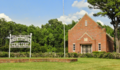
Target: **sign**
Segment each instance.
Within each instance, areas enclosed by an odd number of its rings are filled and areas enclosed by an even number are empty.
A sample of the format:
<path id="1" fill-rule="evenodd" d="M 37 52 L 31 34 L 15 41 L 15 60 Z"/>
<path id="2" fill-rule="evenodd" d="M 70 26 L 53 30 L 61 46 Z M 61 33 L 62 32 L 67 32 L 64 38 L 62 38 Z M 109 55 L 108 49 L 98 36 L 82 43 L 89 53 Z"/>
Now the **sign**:
<path id="1" fill-rule="evenodd" d="M 84 38 L 84 41 L 88 41 L 88 38 Z"/>
<path id="2" fill-rule="evenodd" d="M 31 57 L 31 49 L 32 37 L 32 33 L 29 34 L 31 35 L 11 35 L 10 33 L 10 37 L 9 48 L 9 59 L 10 57 L 10 48 L 30 48 L 30 59 Z"/>

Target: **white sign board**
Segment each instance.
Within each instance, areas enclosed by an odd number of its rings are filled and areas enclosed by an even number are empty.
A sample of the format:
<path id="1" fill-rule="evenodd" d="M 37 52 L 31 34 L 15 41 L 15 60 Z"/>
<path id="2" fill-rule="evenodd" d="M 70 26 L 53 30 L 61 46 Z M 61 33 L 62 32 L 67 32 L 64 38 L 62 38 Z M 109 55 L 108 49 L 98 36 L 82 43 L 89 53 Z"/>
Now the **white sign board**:
<path id="1" fill-rule="evenodd" d="M 9 48 L 9 59 L 10 57 L 10 48 L 30 48 L 30 59 L 31 57 L 31 51 L 32 37 L 32 33 L 29 34 L 31 35 L 11 35 L 10 33 L 10 37 Z"/>

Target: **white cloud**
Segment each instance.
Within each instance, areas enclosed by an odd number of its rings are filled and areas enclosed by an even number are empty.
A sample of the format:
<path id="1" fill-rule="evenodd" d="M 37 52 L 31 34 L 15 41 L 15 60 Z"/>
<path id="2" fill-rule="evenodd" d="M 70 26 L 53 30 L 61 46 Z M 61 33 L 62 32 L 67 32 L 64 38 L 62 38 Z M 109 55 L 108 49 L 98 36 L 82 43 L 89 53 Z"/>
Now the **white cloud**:
<path id="1" fill-rule="evenodd" d="M 74 4 L 73 2 L 72 7 L 78 7 L 79 8 L 88 7 L 88 5 L 91 5 L 87 2 L 84 1 L 86 0 L 83 0 L 79 2 L 78 1 L 74 1 Z"/>
<path id="2" fill-rule="evenodd" d="M 93 16 L 94 12 L 92 12 L 88 15 Z"/>
<path id="3" fill-rule="evenodd" d="M 69 14 L 68 16 L 61 16 L 58 18 L 56 18 L 60 21 L 64 22 L 64 24 L 68 24 L 72 22 L 72 20 L 77 21 L 79 21 L 77 20 L 83 17 L 83 15 L 87 14 L 90 15 L 92 14 L 85 11 L 86 10 L 82 10 L 73 14 Z"/>
<path id="4" fill-rule="evenodd" d="M 105 25 L 104 24 L 102 21 L 98 20 L 96 21 L 101 23 L 101 25 Z"/>
<path id="5" fill-rule="evenodd" d="M 113 25 L 110 25 L 111 28 L 114 29 Z"/>
<path id="6" fill-rule="evenodd" d="M 83 8 L 88 8 L 88 6 L 93 6 L 86 1 L 84 0 L 80 0 L 82 1 L 77 2 L 79 1 L 74 1 L 72 5 L 72 7 Z M 98 9 L 91 9 L 91 12 L 96 12 L 94 13 L 101 11 Z"/>
<path id="7" fill-rule="evenodd" d="M 0 18 L 3 18 L 7 21 L 12 21 L 11 17 L 10 19 L 9 17 L 10 16 L 8 16 L 3 13 L 1 13 L 0 16 Z"/>
<path id="8" fill-rule="evenodd" d="M 77 12 L 73 15 L 78 16 L 80 16 L 86 14 L 86 13 L 89 14 L 84 10 L 79 11 L 81 12 Z"/>

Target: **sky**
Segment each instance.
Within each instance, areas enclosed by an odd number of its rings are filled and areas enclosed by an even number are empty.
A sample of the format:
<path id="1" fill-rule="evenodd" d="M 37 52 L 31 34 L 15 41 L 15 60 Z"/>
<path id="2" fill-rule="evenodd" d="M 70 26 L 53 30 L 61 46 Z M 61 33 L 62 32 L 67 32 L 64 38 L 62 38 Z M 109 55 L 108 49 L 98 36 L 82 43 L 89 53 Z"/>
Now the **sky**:
<path id="1" fill-rule="evenodd" d="M 108 25 L 112 27 L 113 29 L 113 27 L 110 23 L 111 20 L 107 17 L 103 17 L 99 16 L 100 17 L 94 17 L 93 14 L 94 13 L 101 11 L 98 9 L 89 9 L 88 7 L 89 3 L 87 3 L 87 0 L 64 0 L 64 17 L 63 14 L 63 0 L 0 0 L 0 18 L 5 18 L 6 21 L 14 21 L 14 22 L 26 25 L 28 25 L 28 26 L 33 24 L 33 25 L 41 27 L 41 25 L 47 24 L 50 19 L 58 19 L 60 21 L 64 21 L 65 24 L 70 24 L 72 20 L 77 21 L 85 15 L 86 12 L 94 21 L 99 22 L 103 25 Z"/>

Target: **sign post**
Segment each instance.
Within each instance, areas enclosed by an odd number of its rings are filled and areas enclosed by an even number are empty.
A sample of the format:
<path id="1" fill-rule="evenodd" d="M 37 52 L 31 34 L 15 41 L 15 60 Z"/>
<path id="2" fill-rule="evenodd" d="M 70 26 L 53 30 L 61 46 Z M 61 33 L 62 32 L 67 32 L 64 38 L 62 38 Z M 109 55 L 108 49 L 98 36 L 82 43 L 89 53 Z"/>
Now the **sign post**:
<path id="1" fill-rule="evenodd" d="M 10 48 L 30 48 L 30 53 L 29 57 L 31 58 L 31 51 L 32 37 L 32 33 L 29 34 L 31 35 L 12 35 L 10 34 L 9 48 L 9 59 L 10 57 Z"/>

